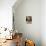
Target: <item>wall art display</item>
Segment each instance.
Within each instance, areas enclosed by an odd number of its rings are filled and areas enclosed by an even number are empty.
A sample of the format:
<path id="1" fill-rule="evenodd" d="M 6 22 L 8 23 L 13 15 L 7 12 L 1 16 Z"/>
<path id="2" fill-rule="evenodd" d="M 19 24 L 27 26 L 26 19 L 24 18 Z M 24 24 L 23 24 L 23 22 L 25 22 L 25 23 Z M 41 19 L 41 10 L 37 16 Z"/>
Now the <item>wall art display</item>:
<path id="1" fill-rule="evenodd" d="M 26 23 L 28 24 L 32 24 L 32 16 L 26 16 Z"/>

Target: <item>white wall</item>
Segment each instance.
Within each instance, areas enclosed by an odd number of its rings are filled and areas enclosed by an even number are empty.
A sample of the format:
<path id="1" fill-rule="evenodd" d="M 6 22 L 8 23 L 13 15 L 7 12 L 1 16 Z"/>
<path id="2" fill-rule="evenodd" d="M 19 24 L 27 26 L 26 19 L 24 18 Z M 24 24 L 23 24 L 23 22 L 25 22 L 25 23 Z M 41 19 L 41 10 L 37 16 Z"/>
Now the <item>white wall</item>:
<path id="1" fill-rule="evenodd" d="M 42 46 L 46 46 L 46 0 L 42 0 L 41 3 L 41 37 L 42 39 L 41 38 L 42 42 Z"/>
<path id="2" fill-rule="evenodd" d="M 15 7 L 17 9 L 13 9 L 15 10 L 14 14 L 15 18 L 15 27 L 18 31 L 23 33 L 25 38 L 28 37 L 26 38 L 31 39 L 35 41 L 36 45 L 37 46 L 42 46 L 40 45 L 41 43 L 41 33 L 40 35 L 41 31 L 41 0 L 23 0 L 23 1 L 17 8 Z M 26 21 L 26 16 L 32 16 L 32 24 L 27 24 Z"/>
<path id="3" fill-rule="evenodd" d="M 12 28 L 12 8 L 13 4 L 17 1 L 15 0 L 0 0 L 0 27 L 6 27 L 10 29 Z"/>

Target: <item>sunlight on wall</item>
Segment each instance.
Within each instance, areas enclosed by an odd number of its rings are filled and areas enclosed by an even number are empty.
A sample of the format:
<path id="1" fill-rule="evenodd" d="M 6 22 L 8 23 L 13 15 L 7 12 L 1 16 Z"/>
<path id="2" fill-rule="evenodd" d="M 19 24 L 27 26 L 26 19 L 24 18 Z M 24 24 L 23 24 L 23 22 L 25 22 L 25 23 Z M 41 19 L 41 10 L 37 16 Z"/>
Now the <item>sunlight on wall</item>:
<path id="1" fill-rule="evenodd" d="M 11 28 L 12 26 L 12 18 L 11 9 L 3 9 L 0 13 L 1 13 L 0 16 L 0 26 L 3 27 Z M 9 11 L 8 12 L 8 10 L 9 10 Z"/>
<path id="2" fill-rule="evenodd" d="M 0 0 L 0 27 L 8 27 L 6 28 L 12 29 L 12 7 L 16 0 Z"/>

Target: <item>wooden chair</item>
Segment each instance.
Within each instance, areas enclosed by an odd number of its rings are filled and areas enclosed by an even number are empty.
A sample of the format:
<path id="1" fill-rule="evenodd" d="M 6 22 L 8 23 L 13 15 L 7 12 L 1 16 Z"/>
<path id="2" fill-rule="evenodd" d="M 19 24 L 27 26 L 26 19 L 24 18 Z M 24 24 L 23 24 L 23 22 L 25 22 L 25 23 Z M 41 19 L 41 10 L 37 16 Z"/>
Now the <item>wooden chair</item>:
<path id="1" fill-rule="evenodd" d="M 16 46 L 21 46 L 22 42 L 22 33 L 16 33 L 15 36 L 16 41 L 15 39 L 16 42 Z"/>

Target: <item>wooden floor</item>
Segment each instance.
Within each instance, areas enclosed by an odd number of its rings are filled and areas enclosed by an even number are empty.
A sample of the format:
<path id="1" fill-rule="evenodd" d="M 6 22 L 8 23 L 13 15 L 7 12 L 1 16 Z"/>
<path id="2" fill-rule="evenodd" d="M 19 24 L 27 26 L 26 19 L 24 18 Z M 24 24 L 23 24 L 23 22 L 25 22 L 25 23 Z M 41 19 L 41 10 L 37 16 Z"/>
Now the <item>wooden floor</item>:
<path id="1" fill-rule="evenodd" d="M 16 46 L 15 41 L 15 39 L 11 40 L 6 40 L 6 42 L 2 43 L 0 46 Z"/>

